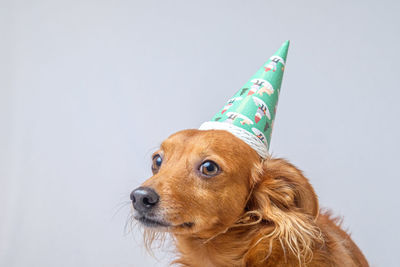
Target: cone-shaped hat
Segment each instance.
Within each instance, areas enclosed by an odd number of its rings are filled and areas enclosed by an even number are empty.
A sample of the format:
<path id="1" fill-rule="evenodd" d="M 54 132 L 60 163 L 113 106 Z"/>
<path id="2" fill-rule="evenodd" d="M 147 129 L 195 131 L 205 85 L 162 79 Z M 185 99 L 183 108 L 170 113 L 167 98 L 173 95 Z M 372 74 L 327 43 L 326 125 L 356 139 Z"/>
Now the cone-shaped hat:
<path id="1" fill-rule="evenodd" d="M 224 106 L 210 121 L 203 123 L 200 127 L 201 130 L 209 130 L 214 129 L 227 130 L 251 146 L 263 158 L 267 158 L 276 111 L 286 60 L 289 44 L 287 40 L 279 49 L 251 78 Z"/>

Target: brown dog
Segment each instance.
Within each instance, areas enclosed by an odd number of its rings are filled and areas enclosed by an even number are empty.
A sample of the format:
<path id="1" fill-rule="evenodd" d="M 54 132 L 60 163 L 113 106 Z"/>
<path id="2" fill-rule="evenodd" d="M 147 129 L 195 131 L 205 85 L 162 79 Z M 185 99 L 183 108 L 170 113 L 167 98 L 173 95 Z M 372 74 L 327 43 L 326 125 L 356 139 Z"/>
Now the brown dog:
<path id="1" fill-rule="evenodd" d="M 284 160 L 271 158 L 264 160 L 248 145 L 227 131 L 217 130 L 184 130 L 173 135 L 163 142 L 160 148 L 153 156 L 153 176 L 132 192 L 131 197 L 134 208 L 134 217 L 150 231 L 166 231 L 172 234 L 179 253 L 179 258 L 174 262 L 184 266 L 314 266 L 368 266 L 366 259 L 351 239 L 328 214 L 320 213 L 316 194 L 308 181 L 296 167 Z"/>

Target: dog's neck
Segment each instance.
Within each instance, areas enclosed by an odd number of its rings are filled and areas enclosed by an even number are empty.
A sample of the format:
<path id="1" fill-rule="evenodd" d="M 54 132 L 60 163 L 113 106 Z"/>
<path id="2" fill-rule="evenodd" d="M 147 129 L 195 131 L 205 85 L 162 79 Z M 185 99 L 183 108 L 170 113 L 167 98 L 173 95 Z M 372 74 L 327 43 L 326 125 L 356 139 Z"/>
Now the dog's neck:
<path id="1" fill-rule="evenodd" d="M 249 242 L 244 241 L 239 235 L 240 234 L 229 231 L 212 238 L 203 238 L 192 236 L 175 236 L 177 248 L 180 253 L 180 258 L 176 261 L 184 266 L 192 266 L 190 267 L 199 266 L 209 267 L 220 266 L 240 266 L 249 245 Z"/>
<path id="2" fill-rule="evenodd" d="M 276 244 L 272 245 L 271 250 L 265 247 L 265 242 L 270 240 L 263 240 L 262 245 L 263 251 L 258 250 L 258 246 L 262 244 L 257 244 L 261 235 L 265 235 L 266 232 L 272 230 L 272 228 L 264 225 L 255 225 L 250 228 L 246 227 L 242 228 L 240 227 L 234 228 L 210 238 L 206 238 L 194 236 L 180 235 L 175 235 L 176 245 L 181 257 L 175 262 L 183 266 L 198 267 L 196 266 L 209 267 L 234 266 L 245 266 L 246 260 L 250 254 L 258 253 L 257 258 L 263 261 L 267 258 L 272 262 L 276 262 L 274 254 L 274 250 L 281 249 L 280 245 Z"/>

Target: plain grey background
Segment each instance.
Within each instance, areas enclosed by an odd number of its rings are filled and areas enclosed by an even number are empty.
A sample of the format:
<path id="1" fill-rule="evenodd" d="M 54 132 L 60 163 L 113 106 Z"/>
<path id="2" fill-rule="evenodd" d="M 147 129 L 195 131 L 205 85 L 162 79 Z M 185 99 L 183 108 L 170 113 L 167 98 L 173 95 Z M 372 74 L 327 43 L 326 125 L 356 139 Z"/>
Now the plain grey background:
<path id="1" fill-rule="evenodd" d="M 399 170 L 399 61 L 400 7 L 397 1 L 103 1 L 0 0 L 0 266 L 167 266 L 172 254 L 157 252 L 158 261 L 143 250 L 140 231 L 135 228 L 131 234 L 124 233 L 124 227 L 129 211 L 129 192 L 150 176 L 150 156 L 163 139 L 177 130 L 197 127 L 212 116 L 288 38 L 291 42 L 272 141 L 272 151 L 275 156 L 285 157 L 304 170 L 318 193 L 321 206 L 332 209 L 336 215 L 344 216 L 344 224 L 373 266 L 399 266 Z"/>

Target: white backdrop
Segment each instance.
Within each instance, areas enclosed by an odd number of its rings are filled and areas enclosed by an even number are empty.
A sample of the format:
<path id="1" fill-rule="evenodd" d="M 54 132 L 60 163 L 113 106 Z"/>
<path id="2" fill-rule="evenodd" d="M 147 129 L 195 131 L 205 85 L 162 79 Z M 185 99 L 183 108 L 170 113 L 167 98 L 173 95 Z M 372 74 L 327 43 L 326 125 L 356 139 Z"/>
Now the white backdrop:
<path id="1" fill-rule="evenodd" d="M 166 266 L 171 256 L 158 253 L 160 262 L 146 254 L 141 243 L 140 233 L 124 234 L 124 226 L 130 205 L 121 205 L 129 199 L 129 192 L 150 176 L 150 155 L 163 139 L 177 130 L 197 127 L 212 116 L 246 81 L 287 38 L 291 43 L 272 142 L 273 155 L 287 158 L 304 170 L 317 191 L 322 206 L 331 208 L 336 215 L 344 216 L 344 223 L 373 266 L 398 266 L 399 218 L 399 109 L 399 3 L 394 1 L 234 1 L 102 1 L 0 0 L 0 266 L 94 266 Z"/>

